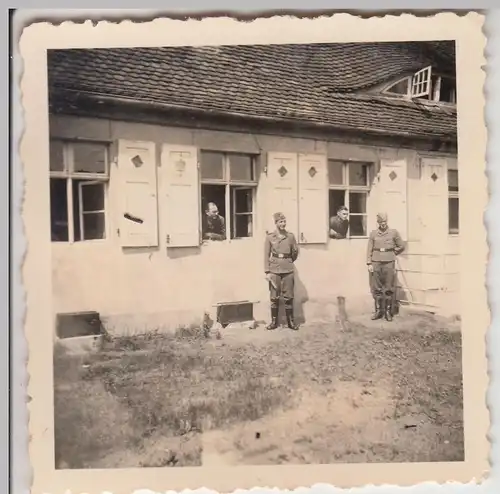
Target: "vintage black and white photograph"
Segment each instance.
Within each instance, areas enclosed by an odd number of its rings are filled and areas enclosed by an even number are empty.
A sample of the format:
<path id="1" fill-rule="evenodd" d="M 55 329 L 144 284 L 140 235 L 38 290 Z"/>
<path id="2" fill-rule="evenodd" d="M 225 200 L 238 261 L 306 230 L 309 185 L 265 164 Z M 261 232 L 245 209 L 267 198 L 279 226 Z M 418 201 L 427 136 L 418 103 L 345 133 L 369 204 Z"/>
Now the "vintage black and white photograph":
<path id="1" fill-rule="evenodd" d="M 452 38 L 362 41 L 202 44 L 49 47 L 46 52 L 47 170 L 46 219 L 38 225 L 50 246 L 50 289 L 52 331 L 53 466 L 57 470 L 375 464 L 465 462 L 464 407 L 464 288 L 462 247 L 468 209 L 462 202 L 464 183 L 462 140 L 473 141 L 475 137 L 459 135 L 461 78 L 457 69 L 457 41 Z M 478 314 L 477 336 L 482 338 L 482 315 Z"/>

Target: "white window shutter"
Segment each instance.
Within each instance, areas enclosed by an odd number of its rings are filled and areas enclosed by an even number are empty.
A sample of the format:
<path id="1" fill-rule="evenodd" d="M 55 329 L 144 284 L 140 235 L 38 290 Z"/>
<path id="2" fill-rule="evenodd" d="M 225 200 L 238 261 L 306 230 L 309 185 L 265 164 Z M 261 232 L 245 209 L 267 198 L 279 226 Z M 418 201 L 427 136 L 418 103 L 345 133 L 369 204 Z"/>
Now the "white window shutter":
<path id="1" fill-rule="evenodd" d="M 298 158 L 297 154 L 293 153 L 269 152 L 267 158 L 267 213 L 269 217 L 265 219 L 265 224 L 268 225 L 267 231 L 273 231 L 275 227 L 273 219 L 274 212 L 281 212 L 286 216 L 287 222 L 287 230 L 298 237 Z"/>
<path id="2" fill-rule="evenodd" d="M 389 226 L 398 230 L 403 240 L 408 240 L 408 229 L 407 225 L 408 221 L 407 200 L 407 161 L 404 159 L 381 159 L 379 190 L 380 190 L 379 210 L 387 212 L 388 217 Z"/>
<path id="3" fill-rule="evenodd" d="M 447 176 L 448 164 L 446 159 L 439 158 L 423 157 L 421 163 L 420 199 L 421 203 L 419 208 L 422 227 L 422 236 L 421 240 L 425 246 L 426 252 L 434 252 L 442 254 L 444 249 L 443 245 L 446 241 L 448 233 L 448 189 Z"/>
<path id="4" fill-rule="evenodd" d="M 328 234 L 328 188 L 327 157 L 323 155 L 313 154 L 300 154 L 298 160 L 299 205 L 299 225 L 300 231 L 298 237 L 299 243 L 308 244 L 319 244 L 327 242 Z"/>
<path id="5" fill-rule="evenodd" d="M 198 152 L 196 147 L 164 144 L 162 148 L 161 157 L 161 178 L 162 216 L 167 248 L 180 247 L 192 247 L 200 245 L 200 196 L 199 185 Z"/>
<path id="6" fill-rule="evenodd" d="M 156 164 L 155 155 L 155 144 L 151 142 L 120 140 L 118 144 L 118 159 L 117 164 L 119 178 L 120 204 L 118 208 L 119 220 L 119 239 L 122 247 L 153 247 L 158 246 L 158 216 Z"/>
<path id="7" fill-rule="evenodd" d="M 433 67 L 429 66 L 415 73 L 413 77 L 412 82 L 411 94 L 413 98 L 418 98 L 424 96 L 429 96 L 431 92 L 432 68 Z"/>

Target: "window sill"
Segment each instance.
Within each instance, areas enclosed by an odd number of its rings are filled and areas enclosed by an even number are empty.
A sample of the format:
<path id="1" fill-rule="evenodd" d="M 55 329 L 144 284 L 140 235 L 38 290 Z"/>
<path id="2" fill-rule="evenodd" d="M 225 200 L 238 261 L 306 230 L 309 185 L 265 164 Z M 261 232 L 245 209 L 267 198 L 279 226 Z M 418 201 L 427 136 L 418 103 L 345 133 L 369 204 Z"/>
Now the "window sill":
<path id="1" fill-rule="evenodd" d="M 230 244 L 235 242 L 240 243 L 245 242 L 249 242 L 254 241 L 256 237 L 252 236 L 253 237 L 245 237 L 229 239 L 221 240 L 203 240 L 201 244 L 201 246 L 216 245 L 225 245 Z"/>
<path id="2" fill-rule="evenodd" d="M 92 240 L 88 240 L 71 242 L 67 241 L 51 241 L 52 246 L 61 246 L 62 249 L 64 245 L 65 246 L 87 245 L 104 245 L 108 243 L 110 239 L 96 239 Z"/>

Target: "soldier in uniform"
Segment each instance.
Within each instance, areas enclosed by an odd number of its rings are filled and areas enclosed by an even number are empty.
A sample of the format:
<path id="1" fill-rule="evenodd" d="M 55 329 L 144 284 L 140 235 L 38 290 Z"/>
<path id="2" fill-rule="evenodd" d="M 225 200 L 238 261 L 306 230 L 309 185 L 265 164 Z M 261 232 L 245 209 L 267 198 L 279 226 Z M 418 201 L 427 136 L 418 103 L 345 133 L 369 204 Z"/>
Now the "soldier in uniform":
<path id="1" fill-rule="evenodd" d="M 224 217 L 220 215 L 216 204 L 210 201 L 207 206 L 203 220 L 202 231 L 204 240 L 208 240 L 221 241 L 226 239 L 225 222 Z"/>
<path id="2" fill-rule="evenodd" d="M 299 329 L 294 320 L 293 309 L 294 287 L 294 263 L 298 256 L 299 250 L 297 242 L 294 234 L 286 230 L 286 219 L 283 213 L 278 212 L 273 215 L 274 221 L 276 225 L 276 230 L 266 236 L 265 243 L 265 253 L 264 266 L 267 280 L 269 281 L 269 285 L 271 306 L 271 321 L 267 328 L 269 330 L 275 330 L 278 326 L 279 296 L 283 296 L 288 328 L 295 330 Z"/>
<path id="3" fill-rule="evenodd" d="M 331 239 L 346 239 L 347 233 L 349 226 L 349 212 L 347 206 L 341 206 L 337 211 L 336 216 L 331 217 L 330 222 L 330 230 L 329 234 Z"/>
<path id="4" fill-rule="evenodd" d="M 375 299 L 375 312 L 372 318 L 373 320 L 380 319 L 385 316 L 386 320 L 391 321 L 393 316 L 392 307 L 396 276 L 395 263 L 396 256 L 403 252 L 405 248 L 399 232 L 395 229 L 390 229 L 388 225 L 386 213 L 378 213 L 377 217 L 378 229 L 371 232 L 369 238 L 367 252 L 367 263 L 371 278 L 371 284 L 370 288 Z"/>

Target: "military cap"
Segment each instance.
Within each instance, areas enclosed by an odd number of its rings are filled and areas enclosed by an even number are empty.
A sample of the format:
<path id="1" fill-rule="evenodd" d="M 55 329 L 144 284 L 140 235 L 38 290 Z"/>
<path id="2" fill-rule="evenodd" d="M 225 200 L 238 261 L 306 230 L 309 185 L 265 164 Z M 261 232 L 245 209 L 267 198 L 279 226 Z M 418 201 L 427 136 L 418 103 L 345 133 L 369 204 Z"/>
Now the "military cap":
<path id="1" fill-rule="evenodd" d="M 273 214 L 273 218 L 275 223 L 276 223 L 281 220 L 285 219 L 285 215 L 281 212 L 277 212 Z"/>
<path id="2" fill-rule="evenodd" d="M 387 221 L 388 217 L 387 218 L 387 213 L 383 212 L 379 212 L 377 215 L 377 222 L 383 222 Z"/>

